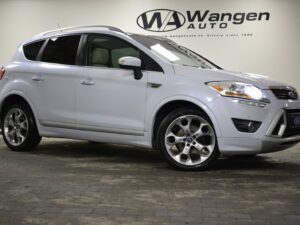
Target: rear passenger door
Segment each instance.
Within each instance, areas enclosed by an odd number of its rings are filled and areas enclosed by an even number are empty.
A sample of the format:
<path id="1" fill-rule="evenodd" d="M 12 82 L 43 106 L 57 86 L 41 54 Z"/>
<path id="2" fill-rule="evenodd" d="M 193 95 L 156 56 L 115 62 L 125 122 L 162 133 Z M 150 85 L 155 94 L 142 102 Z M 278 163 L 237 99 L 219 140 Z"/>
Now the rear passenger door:
<path id="1" fill-rule="evenodd" d="M 69 36 L 61 36 L 48 39 L 44 45 L 41 52 L 38 57 L 38 62 L 34 67 L 31 79 L 33 90 L 31 90 L 33 103 L 38 115 L 41 124 L 45 126 L 65 128 L 76 128 L 75 121 L 76 81 L 78 76 L 76 62 L 79 43 L 80 43 L 81 35 L 73 35 Z"/>

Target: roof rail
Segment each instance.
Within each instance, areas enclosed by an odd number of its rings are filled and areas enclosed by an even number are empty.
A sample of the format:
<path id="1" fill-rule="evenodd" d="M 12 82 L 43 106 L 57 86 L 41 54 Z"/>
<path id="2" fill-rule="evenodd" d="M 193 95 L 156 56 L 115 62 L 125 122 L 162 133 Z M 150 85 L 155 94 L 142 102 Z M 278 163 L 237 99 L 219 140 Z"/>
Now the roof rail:
<path id="1" fill-rule="evenodd" d="M 35 36 L 45 36 L 57 33 L 61 33 L 65 32 L 79 29 L 98 28 L 102 28 L 113 31 L 119 32 L 125 34 L 125 32 L 120 29 L 116 27 L 103 25 L 90 25 L 86 26 L 81 26 L 73 27 L 69 27 L 58 29 L 48 31 L 41 33 Z"/>

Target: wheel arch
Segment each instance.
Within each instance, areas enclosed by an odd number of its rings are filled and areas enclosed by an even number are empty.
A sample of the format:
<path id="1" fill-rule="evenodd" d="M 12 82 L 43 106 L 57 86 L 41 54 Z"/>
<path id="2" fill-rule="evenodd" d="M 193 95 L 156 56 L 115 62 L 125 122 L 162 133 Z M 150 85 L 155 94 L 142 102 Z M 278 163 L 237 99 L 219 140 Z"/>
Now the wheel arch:
<path id="1" fill-rule="evenodd" d="M 185 107 L 189 107 L 197 109 L 201 111 L 206 114 L 212 123 L 216 133 L 216 136 L 219 137 L 220 135 L 220 131 L 218 123 L 213 113 L 205 104 L 198 100 L 193 98 L 189 98 L 183 97 L 184 98 L 175 99 L 173 98 L 163 102 L 159 105 L 155 111 L 152 121 L 151 128 L 151 139 L 152 147 L 155 149 L 159 148 L 158 147 L 156 138 L 159 126 L 163 119 L 173 110 L 177 108 Z"/>
<path id="2" fill-rule="evenodd" d="M 8 105 L 14 104 L 19 102 L 23 102 L 28 105 L 28 106 L 33 114 L 37 125 L 38 123 L 35 111 L 34 111 L 32 106 L 30 102 L 22 93 L 18 92 L 14 92 L 10 93 L 3 98 L 0 105 L 0 122 L 3 116 L 4 110 Z"/>

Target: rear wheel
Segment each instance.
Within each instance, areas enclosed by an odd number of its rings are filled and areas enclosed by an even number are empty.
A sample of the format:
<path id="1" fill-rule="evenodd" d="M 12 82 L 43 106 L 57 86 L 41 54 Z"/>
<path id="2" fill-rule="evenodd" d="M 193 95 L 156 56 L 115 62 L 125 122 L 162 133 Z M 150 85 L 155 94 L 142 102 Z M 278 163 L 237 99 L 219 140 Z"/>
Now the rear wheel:
<path id="1" fill-rule="evenodd" d="M 218 158 L 219 154 L 216 135 L 212 124 L 209 118 L 202 111 L 189 108 L 181 108 L 170 113 L 162 122 L 159 128 L 157 140 L 160 150 L 162 154 L 169 164 L 179 169 L 190 170 L 204 170 L 209 168 L 213 162 Z"/>
<path id="2" fill-rule="evenodd" d="M 11 150 L 18 151 L 28 151 L 34 149 L 40 142 L 41 138 L 38 133 L 36 125 L 33 114 L 27 104 L 23 103 L 17 103 L 10 106 L 5 110 L 1 119 L 1 127 L 3 135 L 4 140 L 7 145 Z"/>

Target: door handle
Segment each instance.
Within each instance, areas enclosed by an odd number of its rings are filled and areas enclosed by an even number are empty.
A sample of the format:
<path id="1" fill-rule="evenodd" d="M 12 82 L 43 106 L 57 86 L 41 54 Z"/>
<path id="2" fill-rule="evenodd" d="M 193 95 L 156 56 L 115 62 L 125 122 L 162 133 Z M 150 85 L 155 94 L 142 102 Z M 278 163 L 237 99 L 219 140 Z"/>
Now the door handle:
<path id="1" fill-rule="evenodd" d="M 36 75 L 32 77 L 32 80 L 35 81 L 44 81 L 44 78 L 40 75 Z"/>
<path id="2" fill-rule="evenodd" d="M 148 87 L 155 88 L 159 88 L 162 84 L 159 83 L 147 82 Z"/>
<path id="3" fill-rule="evenodd" d="M 82 80 L 81 83 L 83 85 L 95 85 L 95 81 L 94 81 L 91 79 L 85 79 L 87 80 Z"/>

